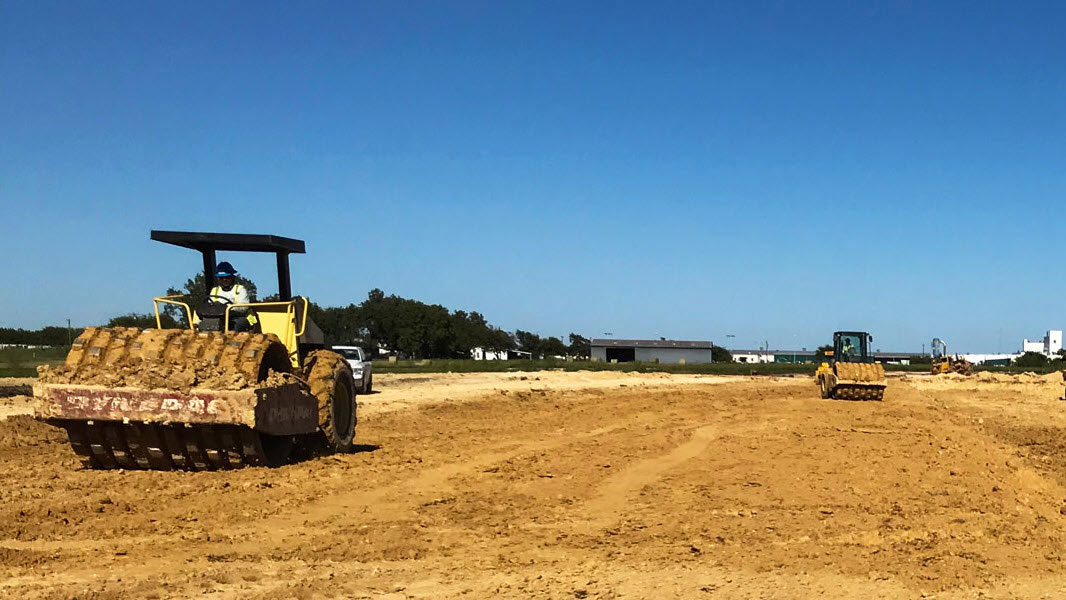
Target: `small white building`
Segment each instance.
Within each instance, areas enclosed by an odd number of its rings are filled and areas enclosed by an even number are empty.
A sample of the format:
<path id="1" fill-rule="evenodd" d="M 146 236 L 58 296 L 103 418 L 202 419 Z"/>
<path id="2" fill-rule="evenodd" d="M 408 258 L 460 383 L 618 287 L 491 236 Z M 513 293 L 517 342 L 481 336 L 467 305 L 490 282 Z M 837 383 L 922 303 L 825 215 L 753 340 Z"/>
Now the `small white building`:
<path id="1" fill-rule="evenodd" d="M 471 358 L 474 360 L 507 360 L 530 359 L 532 353 L 518 350 L 507 350 L 495 351 L 478 347 L 471 350 Z"/>
<path id="2" fill-rule="evenodd" d="M 734 362 L 745 363 L 771 363 L 775 362 L 775 353 L 762 350 L 742 350 L 730 350 Z"/>
<path id="3" fill-rule="evenodd" d="M 1023 339 L 1022 352 L 1031 352 L 1043 354 L 1049 357 L 1056 355 L 1063 347 L 1062 330 L 1048 330 L 1043 340 L 1031 341 L 1027 339 Z"/>

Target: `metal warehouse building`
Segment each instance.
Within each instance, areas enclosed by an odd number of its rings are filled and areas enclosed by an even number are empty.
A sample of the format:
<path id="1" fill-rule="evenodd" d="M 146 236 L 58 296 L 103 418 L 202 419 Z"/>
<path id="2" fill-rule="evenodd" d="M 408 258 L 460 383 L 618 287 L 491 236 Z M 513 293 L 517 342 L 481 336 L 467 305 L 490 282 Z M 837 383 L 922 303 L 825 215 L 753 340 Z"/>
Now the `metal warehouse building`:
<path id="1" fill-rule="evenodd" d="M 708 341 L 648 340 L 594 339 L 590 342 L 592 360 L 626 362 L 638 361 L 645 362 L 678 363 L 683 360 L 688 364 L 712 363 L 712 343 Z"/>

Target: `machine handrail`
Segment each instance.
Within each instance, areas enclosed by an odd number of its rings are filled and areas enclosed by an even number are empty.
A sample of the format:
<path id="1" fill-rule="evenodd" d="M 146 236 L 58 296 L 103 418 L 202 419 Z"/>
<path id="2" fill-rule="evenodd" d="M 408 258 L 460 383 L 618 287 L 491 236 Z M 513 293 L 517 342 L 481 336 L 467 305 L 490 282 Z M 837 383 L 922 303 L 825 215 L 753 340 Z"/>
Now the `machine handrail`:
<path id="1" fill-rule="evenodd" d="M 299 329 L 294 332 L 294 337 L 298 338 L 305 334 L 309 303 L 307 297 L 299 297 L 292 300 L 282 301 L 234 303 L 226 305 L 224 317 L 223 331 L 229 333 L 229 319 L 231 309 L 238 307 L 246 307 L 251 308 L 260 307 L 285 306 L 290 309 L 285 312 L 295 317 L 297 299 L 303 301 L 303 309 L 299 324 Z M 193 316 L 194 312 L 188 303 L 175 299 L 180 298 L 187 298 L 187 294 L 175 294 L 166 296 L 154 297 L 153 302 L 157 328 L 162 329 L 161 318 L 159 307 L 160 303 L 168 304 L 182 307 L 187 315 L 189 329 L 195 332 L 195 325 Z"/>
<path id="2" fill-rule="evenodd" d="M 301 321 L 300 327 L 299 331 L 295 333 L 295 337 L 298 338 L 304 335 L 306 329 L 306 325 L 309 305 L 309 302 L 307 298 L 301 296 L 300 299 L 302 299 L 304 304 Z"/>
<path id="3" fill-rule="evenodd" d="M 188 303 L 180 301 L 174 300 L 176 298 L 183 298 L 187 296 L 183 294 L 176 294 L 172 295 L 162 296 L 153 298 L 153 303 L 157 327 L 159 329 L 163 329 L 161 323 L 161 317 L 159 309 L 159 303 L 169 304 L 179 306 L 185 309 L 189 325 L 189 329 L 195 331 L 192 314 L 194 313 Z"/>
<path id="4" fill-rule="evenodd" d="M 295 316 L 296 299 L 287 301 L 253 302 L 228 304 L 225 309 L 224 328 L 223 332 L 229 332 L 229 318 L 231 309 L 237 307 L 246 307 L 253 308 L 257 306 L 263 307 L 270 306 L 287 306 L 291 309 L 286 313 Z M 298 338 L 304 334 L 306 328 L 308 301 L 306 297 L 300 297 L 303 301 L 304 307 L 299 330 L 294 333 L 294 337 Z"/>

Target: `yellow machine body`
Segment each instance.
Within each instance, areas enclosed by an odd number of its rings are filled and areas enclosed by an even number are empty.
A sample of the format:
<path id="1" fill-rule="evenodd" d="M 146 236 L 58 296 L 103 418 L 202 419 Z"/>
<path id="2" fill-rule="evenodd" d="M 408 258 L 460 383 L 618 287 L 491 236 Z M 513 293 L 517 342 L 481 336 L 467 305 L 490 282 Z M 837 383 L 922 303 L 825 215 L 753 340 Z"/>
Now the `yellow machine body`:
<path id="1" fill-rule="evenodd" d="M 233 303 L 205 300 L 194 307 L 195 300 L 179 295 L 154 297 L 157 329 L 126 327 L 89 327 L 75 339 L 63 365 L 43 367 L 34 388 L 36 418 L 66 429 L 71 446 L 89 468 L 214 470 L 250 466 L 277 466 L 290 460 L 297 445 L 344 452 L 351 447 L 356 425 L 355 383 L 345 357 L 325 349 L 323 333 L 309 317 L 309 300 L 291 294 L 287 255 L 304 252 L 303 241 L 269 235 L 152 231 L 151 239 L 201 251 L 203 256 L 205 292 L 211 291 L 216 273 L 215 250 L 276 253 L 280 301 Z M 177 306 L 183 313 L 184 328 L 163 328 L 161 306 Z M 230 313 L 238 308 L 254 331 L 233 331 L 240 315 Z"/>
<path id="2" fill-rule="evenodd" d="M 323 344 L 324 338 L 322 332 L 308 316 L 309 301 L 303 297 L 297 297 L 287 301 L 254 302 L 230 304 L 226 308 L 223 333 L 229 334 L 230 311 L 235 308 L 247 308 L 255 315 L 262 333 L 275 336 L 288 350 L 290 362 L 295 370 L 301 367 L 300 344 L 319 346 Z M 189 330 L 196 331 L 196 323 L 195 312 L 185 300 L 183 295 L 174 295 L 153 298 L 157 327 L 162 330 L 160 304 L 176 305 L 182 309 L 189 324 Z"/>
<path id="3" fill-rule="evenodd" d="M 932 358 L 931 369 L 931 373 L 935 375 L 937 374 L 958 373 L 964 375 L 971 375 L 973 372 L 973 364 L 964 358 L 958 355 L 951 356 L 947 352 L 947 347 L 945 342 L 938 338 L 933 338 L 931 345 Z"/>
<path id="4" fill-rule="evenodd" d="M 821 391 L 821 397 L 850 400 L 882 400 L 887 383 L 884 368 L 881 363 L 873 361 L 867 347 L 867 342 L 873 338 L 864 332 L 835 332 L 834 337 L 834 350 L 825 352 L 827 360 L 822 362 L 816 370 L 815 377 Z M 856 355 L 850 352 L 840 352 L 844 340 L 857 340 Z"/>

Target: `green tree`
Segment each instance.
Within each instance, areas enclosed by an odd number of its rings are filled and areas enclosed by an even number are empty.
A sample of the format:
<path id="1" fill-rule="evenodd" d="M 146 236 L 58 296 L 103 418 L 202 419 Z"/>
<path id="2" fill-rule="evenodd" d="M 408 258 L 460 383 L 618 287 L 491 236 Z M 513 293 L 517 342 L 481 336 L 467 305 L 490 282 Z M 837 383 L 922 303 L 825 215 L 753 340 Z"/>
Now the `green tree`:
<path id="1" fill-rule="evenodd" d="M 508 332 L 504 330 L 496 328 L 491 328 L 488 334 L 486 348 L 497 352 L 514 350 L 517 346 L 515 338 Z"/>
<path id="2" fill-rule="evenodd" d="M 816 358 L 820 360 L 825 360 L 827 356 L 827 352 L 833 352 L 833 345 L 824 345 L 817 347 Z"/>
<path id="3" fill-rule="evenodd" d="M 438 305 L 432 305 L 391 295 L 387 296 L 379 288 L 369 292 L 367 300 L 361 305 L 362 319 L 367 331 L 367 336 L 373 343 L 403 355 L 419 358 L 448 357 L 461 355 L 461 349 L 456 341 L 453 317 L 445 307 Z"/>
<path id="4" fill-rule="evenodd" d="M 578 359 L 589 359 L 591 354 L 591 341 L 587 338 L 575 333 L 569 333 L 569 343 L 568 354 Z"/>
<path id="5" fill-rule="evenodd" d="M 712 345 L 711 353 L 713 362 L 719 363 L 726 362 L 732 362 L 733 360 L 732 354 L 726 349 L 716 345 Z"/>
<path id="6" fill-rule="evenodd" d="M 312 320 L 323 332 L 327 345 L 343 345 L 357 343 L 363 345 L 365 350 L 369 350 L 372 346 L 367 339 L 367 331 L 362 319 L 362 312 L 359 306 L 351 304 L 345 307 L 322 307 L 310 301 L 308 309 L 308 315 Z"/>
<path id="7" fill-rule="evenodd" d="M 531 353 L 534 357 L 538 355 L 542 340 L 539 335 L 527 331 L 517 330 L 515 333 L 515 339 L 519 350 Z"/>
<path id="8" fill-rule="evenodd" d="M 70 341 L 78 337 L 85 330 L 81 328 L 73 328 L 68 332 L 67 327 L 53 326 L 47 326 L 37 330 L 31 330 L 8 328 L 0 328 L 0 344 L 53 346 L 64 346 L 69 345 Z"/>
<path id="9" fill-rule="evenodd" d="M 473 349 L 479 347 L 486 348 L 490 342 L 490 329 L 482 314 L 475 312 L 468 313 L 464 311 L 458 310 L 451 314 L 451 328 L 453 336 L 451 354 L 456 357 L 468 357 Z"/>
<path id="10" fill-rule="evenodd" d="M 358 343 L 367 349 L 384 348 L 403 356 L 419 358 L 469 358 L 472 348 L 481 347 L 495 351 L 513 350 L 517 345 L 516 339 L 509 333 L 489 324 L 481 313 L 458 310 L 451 312 L 445 307 L 387 294 L 380 289 L 372 289 L 362 303 L 336 307 L 308 303 L 309 316 L 321 329 L 328 345 Z M 198 273 L 179 288 L 168 288 L 168 295 L 180 295 L 194 308 L 207 297 L 203 274 Z M 164 304 L 161 308 L 165 326 L 188 327 L 185 311 L 177 306 Z M 115 318 L 112 323 L 133 326 L 144 326 L 155 319 L 147 315 L 130 314 Z M 252 301 L 257 298 L 257 289 L 253 282 L 238 276 L 238 281 L 247 287 Z M 530 333 L 531 352 L 537 353 L 542 339 Z M 7 338 L 27 339 L 31 337 L 11 330 Z M 553 343 L 548 348 L 554 353 L 565 354 L 558 351 L 558 346 Z M 65 343 L 66 330 L 62 328 L 59 332 Z M 265 301 L 278 299 L 274 295 Z"/>
<path id="11" fill-rule="evenodd" d="M 392 352 L 396 352 L 398 338 L 397 329 L 395 303 L 388 302 L 384 292 L 379 289 L 373 289 L 368 293 L 368 297 L 360 306 L 363 322 L 368 331 L 369 341 L 374 345 L 385 348 Z"/>
<path id="12" fill-rule="evenodd" d="M 1030 352 L 1026 352 L 1013 362 L 1016 367 L 1029 368 L 1042 367 L 1048 365 L 1049 359 L 1043 353 Z"/>
<path id="13" fill-rule="evenodd" d="M 562 357 L 566 355 L 568 348 L 560 338 L 556 337 L 548 337 L 541 340 L 537 348 L 536 354 L 541 358 L 545 358 Z"/>

